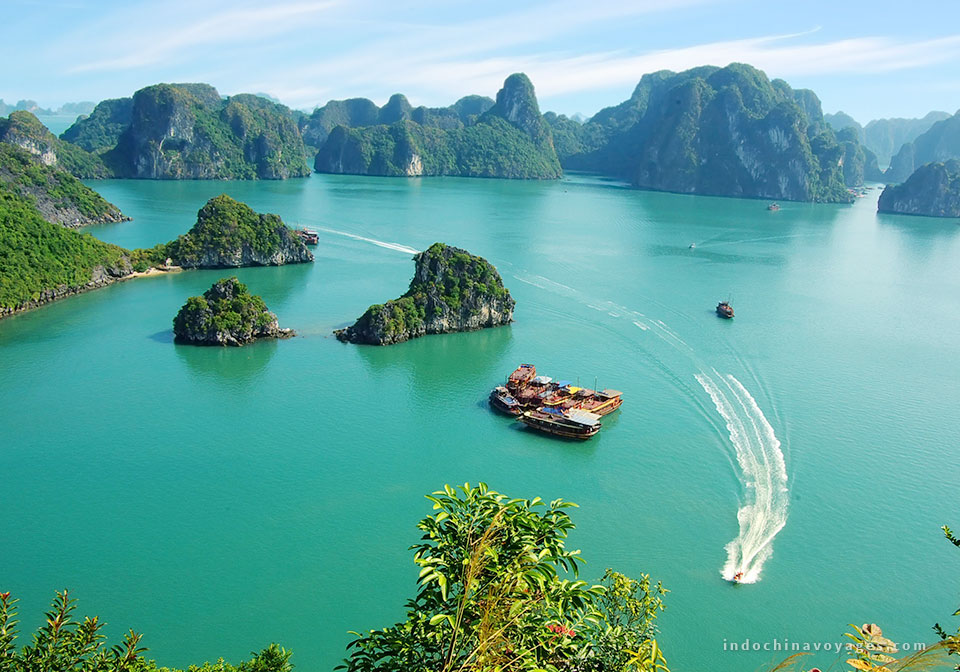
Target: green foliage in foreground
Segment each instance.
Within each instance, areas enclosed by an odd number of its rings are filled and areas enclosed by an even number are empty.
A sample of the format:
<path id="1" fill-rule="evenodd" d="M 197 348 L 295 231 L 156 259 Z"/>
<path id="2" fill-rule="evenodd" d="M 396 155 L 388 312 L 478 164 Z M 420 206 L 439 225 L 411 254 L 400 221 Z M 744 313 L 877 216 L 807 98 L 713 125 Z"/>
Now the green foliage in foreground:
<path id="1" fill-rule="evenodd" d="M 65 590 L 56 594 L 45 622 L 33 636 L 32 641 L 18 650 L 15 645 L 17 640 L 16 599 L 12 599 L 9 592 L 0 593 L 0 672 L 181 672 L 167 668 L 159 668 L 154 661 L 145 659 L 142 655 L 147 649 L 141 645 L 142 635 L 129 630 L 121 643 L 107 648 L 104 636 L 100 632 L 105 624 L 96 617 L 86 617 L 81 621 L 75 620 L 73 614 L 76 608 L 76 600 L 71 599 Z M 190 666 L 187 672 L 289 672 L 294 668 L 290 661 L 291 653 L 272 643 L 248 661 L 233 665 L 220 660 L 213 664 L 205 663 L 201 666 Z"/>
<path id="2" fill-rule="evenodd" d="M 417 595 L 407 603 L 407 620 L 360 637 L 350 644 L 351 654 L 342 667 L 351 672 L 397 671 L 414 672 L 446 672 L 467 670 L 592 671 L 634 670 L 652 672 L 667 669 L 655 639 L 657 614 L 663 609 L 663 588 L 644 575 L 638 582 L 609 570 L 601 583 L 592 585 L 576 578 L 582 560 L 578 552 L 565 549 L 564 541 L 574 526 L 566 510 L 576 505 L 559 499 L 547 504 L 541 500 L 511 499 L 481 484 L 477 487 L 446 488 L 428 497 L 436 513 L 423 519 L 417 526 L 423 533 L 420 543 L 412 547 L 416 564 L 421 568 Z"/>
<path id="3" fill-rule="evenodd" d="M 81 287 L 91 280 L 94 268 L 100 266 L 111 268 L 121 264 L 125 249 L 102 242 L 87 234 L 82 234 L 48 222 L 42 218 L 30 199 L 18 194 L 7 184 L 0 180 L 0 308 L 15 308 L 41 296 L 44 291 L 62 286 L 73 288 Z"/>

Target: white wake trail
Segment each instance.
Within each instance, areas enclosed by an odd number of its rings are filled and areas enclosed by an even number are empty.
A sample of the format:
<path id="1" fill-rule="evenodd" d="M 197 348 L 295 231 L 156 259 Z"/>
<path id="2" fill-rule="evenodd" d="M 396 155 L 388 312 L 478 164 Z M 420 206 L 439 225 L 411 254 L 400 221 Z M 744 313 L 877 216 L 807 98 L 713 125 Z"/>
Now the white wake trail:
<path id="1" fill-rule="evenodd" d="M 758 580 L 764 563 L 772 554 L 772 541 L 786 523 L 789 500 L 784 457 L 774 430 L 750 393 L 733 375 L 722 376 L 714 370 L 712 375 L 705 373 L 696 374 L 696 379 L 708 394 L 726 424 L 746 489 L 744 501 L 737 513 L 740 534 L 726 545 L 727 560 L 721 572 L 724 579 L 731 580 L 739 573 L 741 583 L 753 583 Z"/>
<path id="2" fill-rule="evenodd" d="M 383 248 L 389 249 L 409 254 L 416 254 L 421 251 L 398 243 L 380 241 L 375 239 L 369 238 L 346 232 L 331 229 L 323 227 L 315 227 L 318 231 L 344 236 L 353 239 L 373 244 Z"/>

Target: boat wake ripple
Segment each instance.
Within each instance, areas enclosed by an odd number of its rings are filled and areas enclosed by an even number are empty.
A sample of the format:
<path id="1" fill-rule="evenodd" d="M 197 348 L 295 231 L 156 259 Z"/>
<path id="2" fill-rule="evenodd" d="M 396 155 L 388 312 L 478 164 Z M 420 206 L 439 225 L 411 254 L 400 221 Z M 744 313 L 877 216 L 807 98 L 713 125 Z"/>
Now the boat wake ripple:
<path id="1" fill-rule="evenodd" d="M 702 372 L 695 377 L 710 397 L 726 425 L 746 489 L 744 501 L 738 510 L 739 535 L 726 545 L 727 560 L 721 572 L 724 579 L 732 581 L 740 573 L 740 583 L 753 583 L 758 580 L 764 563 L 772 554 L 772 541 L 786 523 L 788 504 L 787 474 L 780 442 L 756 401 L 743 385 L 732 375 L 723 376 L 714 370 L 712 374 Z"/>
<path id="2" fill-rule="evenodd" d="M 421 251 L 408 246 L 397 243 L 382 241 L 357 235 L 350 233 L 331 229 L 323 227 L 315 227 L 318 231 L 344 236 L 352 239 L 370 243 L 380 247 L 397 251 L 409 254 L 416 254 Z"/>

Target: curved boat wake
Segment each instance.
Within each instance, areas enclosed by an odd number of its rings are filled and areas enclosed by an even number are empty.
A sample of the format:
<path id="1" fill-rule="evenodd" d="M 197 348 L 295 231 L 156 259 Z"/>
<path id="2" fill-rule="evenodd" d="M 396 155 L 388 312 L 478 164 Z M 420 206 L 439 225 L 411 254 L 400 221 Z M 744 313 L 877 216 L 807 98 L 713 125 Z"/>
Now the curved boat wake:
<path id="1" fill-rule="evenodd" d="M 756 401 L 741 383 L 732 375 L 723 376 L 714 370 L 713 375 L 702 372 L 694 376 L 711 398 L 717 410 L 725 422 L 741 470 L 746 491 L 745 500 L 738 510 L 739 535 L 726 545 L 727 560 L 720 573 L 725 580 L 733 581 L 736 576 L 739 583 L 753 583 L 759 580 L 763 564 L 772 554 L 772 541 L 786 523 L 788 504 L 787 474 L 780 442 Z"/>
<path id="2" fill-rule="evenodd" d="M 367 242 L 380 247 L 401 252 L 408 254 L 418 254 L 420 251 L 408 246 L 398 243 L 377 240 L 370 238 L 347 232 L 335 230 L 320 226 L 314 226 L 317 230 L 350 238 L 356 240 Z"/>

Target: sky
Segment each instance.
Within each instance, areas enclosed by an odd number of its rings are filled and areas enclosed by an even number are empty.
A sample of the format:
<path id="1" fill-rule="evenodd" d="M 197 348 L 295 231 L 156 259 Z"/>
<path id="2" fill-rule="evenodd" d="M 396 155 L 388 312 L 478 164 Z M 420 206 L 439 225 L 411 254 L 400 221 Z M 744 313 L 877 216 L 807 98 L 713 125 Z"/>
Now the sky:
<path id="1" fill-rule="evenodd" d="M 208 82 L 223 94 L 266 93 L 295 108 L 309 110 L 331 99 L 367 97 L 382 105 L 392 93 L 401 92 L 415 105 L 444 106 L 469 93 L 494 96 L 507 75 L 525 71 L 534 83 L 542 111 L 587 115 L 627 99 L 644 73 L 742 61 L 819 95 L 825 112 L 843 110 L 862 123 L 882 117 L 919 117 L 934 109 L 955 113 L 960 106 L 960 11 L 959 0 L 800 1 L 762 0 L 554 0 L 549 2 L 430 0 L 281 0 L 254 2 L 247 0 L 0 0 L 1 97 L 9 104 L 27 98 L 54 109 L 65 102 L 123 97 L 156 82 Z"/>

